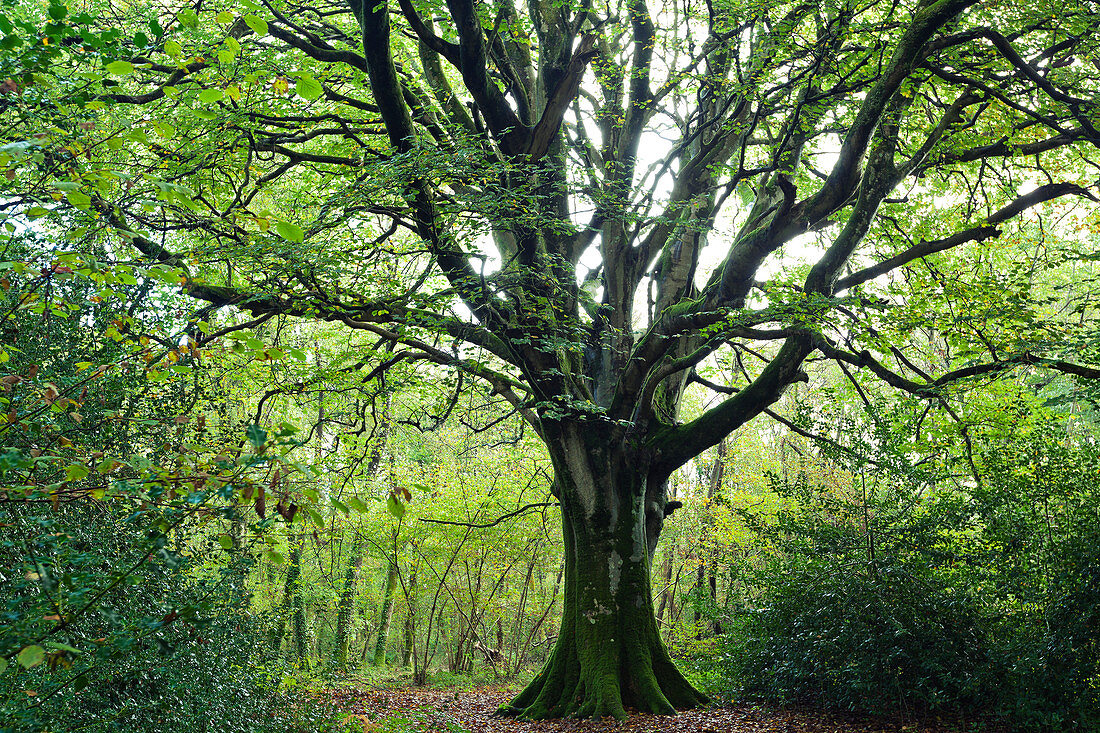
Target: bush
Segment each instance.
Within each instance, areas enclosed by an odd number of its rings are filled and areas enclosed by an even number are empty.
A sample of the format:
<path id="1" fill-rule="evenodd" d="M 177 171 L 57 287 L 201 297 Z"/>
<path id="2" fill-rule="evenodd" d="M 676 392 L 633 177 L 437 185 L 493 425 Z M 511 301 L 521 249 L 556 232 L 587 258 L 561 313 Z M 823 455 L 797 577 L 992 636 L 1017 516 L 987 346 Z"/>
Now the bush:
<path id="1" fill-rule="evenodd" d="M 974 702 L 979 696 L 974 677 L 988 656 L 980 616 L 972 599 L 913 574 L 912 569 L 901 566 L 856 567 L 828 558 L 776 562 L 757 579 L 767 588 L 758 607 L 735 614 L 736 631 L 725 638 L 724 659 L 734 679 L 738 680 L 744 692 L 786 702 L 807 701 L 848 710 L 880 713 L 954 707 Z"/>
<path id="2" fill-rule="evenodd" d="M 188 411 L 196 402 L 203 369 L 194 350 L 177 346 L 188 324 L 179 316 L 179 295 L 151 286 L 167 277 L 165 272 L 110 265 L 89 254 L 58 253 L 56 245 L 32 231 L 0 240 L 0 331 L 0 618 L 0 729 L 16 731 L 260 730 L 290 725 L 276 694 L 277 673 L 257 654 L 258 620 L 250 615 L 245 576 L 252 563 L 241 540 L 261 534 L 275 519 L 245 528 L 238 497 L 278 454 L 278 440 L 255 426 L 228 446 L 251 445 L 254 451 L 219 454 L 223 446 L 200 424 L 185 435 Z"/>
<path id="3" fill-rule="evenodd" d="M 1051 437 L 1021 441 L 1010 449 L 987 457 L 989 481 L 974 494 L 984 530 L 979 557 L 983 590 L 993 598 L 998 613 L 992 633 L 996 665 L 991 673 L 999 682 L 998 710 L 1022 728 L 1040 730 L 1100 730 L 1100 486 L 1100 447 L 1073 444 Z"/>
<path id="4" fill-rule="evenodd" d="M 745 513 L 744 519 L 776 549 L 761 569 L 746 574 L 745 590 L 727 616 L 720 657 L 727 685 L 745 694 L 786 702 L 808 701 L 855 711 L 886 713 L 947 710 L 990 713 L 1023 730 L 1100 730 L 1100 451 L 1088 443 L 1073 445 L 1054 428 L 984 455 L 982 481 L 970 488 L 934 488 L 921 492 L 898 481 L 869 493 L 813 488 L 804 480 L 774 487 L 798 508 L 781 514 L 774 524 Z"/>
<path id="5" fill-rule="evenodd" d="M 252 561 L 245 555 L 219 565 L 212 558 L 176 553 L 162 538 L 148 538 L 146 525 L 117 512 L 80 504 L 54 508 L 24 503 L 0 509 L 0 522 L 23 529 L 19 543 L 5 537 L 0 552 L 4 569 L 0 583 L 0 607 L 4 628 L 0 642 L 6 654 L 38 645 L 46 659 L 36 664 L 11 663 L 0 678 L 0 721 L 4 730 L 29 731 L 80 729 L 121 731 L 186 730 L 256 731 L 256 713 L 269 710 L 279 676 L 269 674 L 254 642 L 260 635 L 258 620 L 249 614 L 245 575 Z M 67 625 L 54 630 L 61 617 Z"/>

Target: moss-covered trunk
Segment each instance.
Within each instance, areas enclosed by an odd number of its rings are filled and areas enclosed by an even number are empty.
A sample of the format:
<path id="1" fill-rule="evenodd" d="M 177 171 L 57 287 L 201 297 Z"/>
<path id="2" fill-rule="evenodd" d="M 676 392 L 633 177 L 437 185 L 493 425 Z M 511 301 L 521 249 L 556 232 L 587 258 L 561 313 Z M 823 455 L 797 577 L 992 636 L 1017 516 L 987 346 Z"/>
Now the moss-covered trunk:
<path id="1" fill-rule="evenodd" d="M 345 672 L 347 668 L 353 615 L 358 586 L 359 574 L 364 558 L 363 538 L 357 534 L 349 554 L 343 587 L 338 605 L 337 622 L 335 635 L 334 656 L 332 663 L 335 668 Z"/>
<path id="2" fill-rule="evenodd" d="M 390 562 L 388 566 L 378 624 L 377 633 L 372 661 L 373 666 L 381 666 L 385 664 L 388 634 L 392 616 L 397 579 L 398 568 L 394 562 Z"/>
<path id="3" fill-rule="evenodd" d="M 590 436 L 575 435 L 550 449 L 555 464 L 555 491 L 562 505 L 566 581 L 561 633 L 544 669 L 502 712 L 536 719 L 568 716 L 625 718 L 628 707 L 645 712 L 669 714 L 705 703 L 707 697 L 693 688 L 672 662 L 660 638 L 654 616 L 647 535 L 646 477 L 643 464 L 624 447 L 594 445 Z"/>
<path id="4" fill-rule="evenodd" d="M 293 592 L 289 598 L 292 609 L 292 632 L 296 657 L 300 665 L 305 669 L 309 669 L 311 665 L 309 635 L 307 626 L 305 604 L 303 597 L 300 570 L 304 538 L 300 535 L 292 546 L 289 558 L 294 572 Z M 291 583 L 289 579 L 286 587 L 291 588 Z"/>

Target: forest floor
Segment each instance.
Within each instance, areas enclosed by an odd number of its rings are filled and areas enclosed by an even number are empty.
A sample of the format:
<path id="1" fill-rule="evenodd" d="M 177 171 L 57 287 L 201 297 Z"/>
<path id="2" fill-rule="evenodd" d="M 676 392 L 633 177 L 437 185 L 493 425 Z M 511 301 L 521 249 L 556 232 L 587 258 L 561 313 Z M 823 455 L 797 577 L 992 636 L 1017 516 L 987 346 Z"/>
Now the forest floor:
<path id="1" fill-rule="evenodd" d="M 966 732 L 999 733 L 999 729 L 969 721 L 935 719 L 902 721 L 809 709 L 791 709 L 751 704 L 718 704 L 668 717 L 637 713 L 621 723 L 611 720 L 576 720 L 526 721 L 496 717 L 493 712 L 518 691 L 497 686 L 470 689 L 406 688 L 375 690 L 348 687 L 326 690 L 323 694 L 353 729 L 381 733 L 402 730 L 435 733 L 593 733 L 620 730 L 624 733 L 961 733 Z"/>

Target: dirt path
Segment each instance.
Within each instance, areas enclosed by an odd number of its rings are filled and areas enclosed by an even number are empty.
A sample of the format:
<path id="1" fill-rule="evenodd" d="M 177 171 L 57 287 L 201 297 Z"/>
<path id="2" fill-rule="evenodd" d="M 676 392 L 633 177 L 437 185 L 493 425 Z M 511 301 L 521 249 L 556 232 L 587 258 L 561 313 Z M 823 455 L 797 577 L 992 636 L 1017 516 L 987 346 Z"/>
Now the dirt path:
<path id="1" fill-rule="evenodd" d="M 389 732 L 402 729 L 378 725 L 383 717 L 403 717 L 413 723 L 405 729 L 435 733 L 458 733 L 464 730 L 474 733 L 596 733 L 602 731 L 620 731 L 632 733 L 949 733 L 960 729 L 939 720 L 903 723 L 857 716 L 832 714 L 806 710 L 789 710 L 750 705 L 714 706 L 670 716 L 635 714 L 623 723 L 607 720 L 521 721 L 493 716 L 493 711 L 509 700 L 513 692 L 496 687 L 449 690 L 405 688 L 389 690 L 361 690 L 343 688 L 326 692 L 335 706 L 368 731 Z"/>

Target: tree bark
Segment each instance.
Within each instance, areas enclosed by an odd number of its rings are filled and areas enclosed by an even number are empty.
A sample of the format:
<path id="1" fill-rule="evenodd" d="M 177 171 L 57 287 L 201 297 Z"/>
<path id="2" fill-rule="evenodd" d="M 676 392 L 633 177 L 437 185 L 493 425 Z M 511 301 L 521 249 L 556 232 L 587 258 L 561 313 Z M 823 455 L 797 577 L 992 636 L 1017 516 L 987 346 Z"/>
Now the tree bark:
<path id="1" fill-rule="evenodd" d="M 416 571 L 415 567 L 410 576 L 406 597 L 406 614 L 404 622 L 404 649 L 402 659 L 402 666 L 408 667 L 411 662 L 414 666 L 414 683 L 418 675 L 417 660 L 415 654 L 415 619 L 416 609 L 415 604 L 417 584 Z"/>
<path id="2" fill-rule="evenodd" d="M 599 445 L 594 435 L 583 436 L 583 423 L 568 430 L 562 441 L 549 441 L 555 469 L 555 489 L 562 506 L 566 582 L 561 632 L 545 668 L 501 713 L 537 719 L 568 716 L 625 718 L 627 707 L 644 712 L 669 714 L 707 702 L 706 696 L 696 690 L 675 667 L 659 636 L 653 608 L 647 535 L 646 473 L 637 453 L 622 445 Z"/>
<path id="3" fill-rule="evenodd" d="M 392 616 L 393 606 L 397 582 L 397 565 L 391 561 L 388 566 L 379 618 L 377 634 L 372 662 L 373 666 L 382 666 L 385 662 L 385 655 L 388 638 L 388 632 Z"/>
<path id="4" fill-rule="evenodd" d="M 310 663 L 310 656 L 304 602 L 302 595 L 300 577 L 300 566 L 304 539 L 300 536 L 292 543 L 289 559 L 292 567 L 293 577 L 293 586 L 288 576 L 287 588 L 294 591 L 289 598 L 292 605 L 292 632 L 296 656 L 299 662 L 308 670 Z"/>
<path id="5" fill-rule="evenodd" d="M 294 598 L 297 591 L 300 572 L 300 562 L 301 546 L 296 537 L 292 535 L 288 540 L 289 549 L 286 575 L 284 587 L 283 599 L 280 605 L 277 624 L 274 628 L 271 635 L 271 643 L 272 651 L 276 653 L 280 651 L 286 632 L 287 623 L 294 606 Z"/>
<path id="6" fill-rule="evenodd" d="M 342 591 L 338 605 L 335 646 L 335 655 L 334 664 L 335 668 L 344 671 L 347 667 L 350 638 L 351 623 L 360 570 L 364 559 L 363 544 L 362 538 L 357 535 L 353 543 L 350 553 Z"/>

